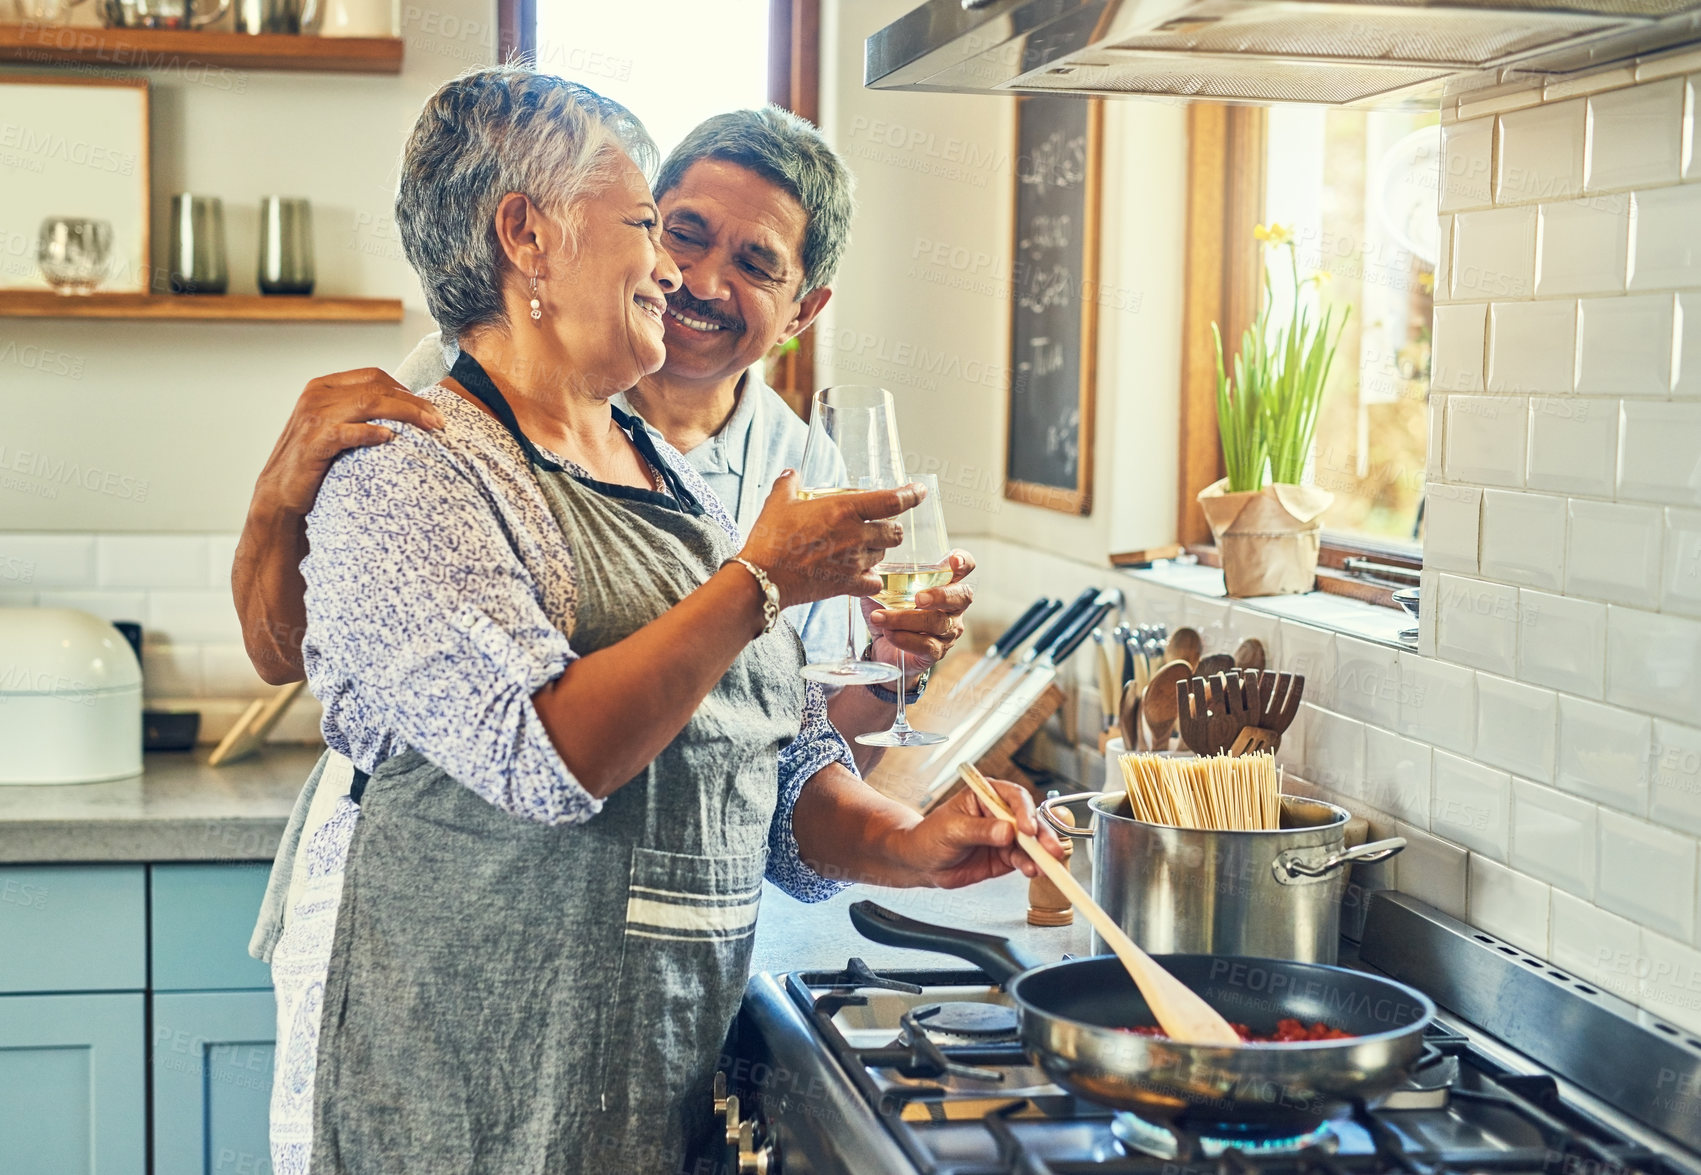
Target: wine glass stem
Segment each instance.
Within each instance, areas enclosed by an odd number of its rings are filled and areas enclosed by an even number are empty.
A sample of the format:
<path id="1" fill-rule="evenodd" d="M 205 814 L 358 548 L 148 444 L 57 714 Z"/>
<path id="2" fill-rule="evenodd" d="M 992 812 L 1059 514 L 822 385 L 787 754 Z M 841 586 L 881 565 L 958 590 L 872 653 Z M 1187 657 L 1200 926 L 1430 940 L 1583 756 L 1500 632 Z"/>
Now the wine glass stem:
<path id="1" fill-rule="evenodd" d="M 859 660 L 860 654 L 855 644 L 857 600 L 856 596 L 847 596 L 847 641 L 845 662 L 847 666 L 853 665 Z"/>
<path id="2" fill-rule="evenodd" d="M 900 675 L 896 683 L 897 707 L 893 728 L 893 732 L 906 733 L 910 730 L 907 722 L 906 709 L 906 660 L 904 651 L 899 647 L 897 666 Z"/>

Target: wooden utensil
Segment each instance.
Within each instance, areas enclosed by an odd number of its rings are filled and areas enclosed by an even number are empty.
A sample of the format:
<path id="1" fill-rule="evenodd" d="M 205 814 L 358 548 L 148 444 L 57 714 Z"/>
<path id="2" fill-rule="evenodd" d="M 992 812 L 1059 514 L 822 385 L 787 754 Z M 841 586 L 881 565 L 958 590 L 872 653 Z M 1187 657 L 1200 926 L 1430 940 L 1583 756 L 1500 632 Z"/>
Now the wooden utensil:
<path id="1" fill-rule="evenodd" d="M 1248 638 L 1240 643 L 1234 655 L 1235 666 L 1241 670 L 1250 669 L 1262 671 L 1266 668 L 1266 649 L 1258 638 Z"/>
<path id="2" fill-rule="evenodd" d="M 1237 668 L 1234 658 L 1227 654 L 1218 653 L 1205 656 L 1198 661 L 1194 670 L 1194 675 L 1201 677 L 1211 677 L 1233 670 Z"/>
<path id="3" fill-rule="evenodd" d="M 1305 676 L 1289 673 L 1263 673 L 1259 680 L 1259 698 L 1262 715 L 1260 722 L 1243 728 L 1236 737 L 1229 754 L 1237 755 L 1263 751 L 1275 751 L 1279 746 L 1282 734 L 1294 721 L 1303 692 Z"/>
<path id="4" fill-rule="evenodd" d="M 1238 1046 L 1244 1043 L 1230 1024 L 1201 998 L 1148 956 L 1092 898 L 1064 865 L 1042 847 L 1034 837 L 1015 828 L 1016 843 L 1083 915 L 1124 965 L 1161 1029 L 1176 1043 Z M 971 763 L 959 765 L 960 776 L 990 814 L 1014 826 L 1017 821 L 982 774 Z"/>
<path id="5" fill-rule="evenodd" d="M 1166 655 L 1169 660 L 1184 660 L 1191 670 L 1197 666 L 1203 653 L 1203 641 L 1197 630 L 1186 626 L 1178 628 L 1168 639 Z"/>
<path id="6" fill-rule="evenodd" d="M 1118 725 L 1123 738 L 1125 751 L 1133 751 L 1139 749 L 1138 722 L 1141 692 L 1134 682 L 1129 682 L 1123 689 L 1120 701 Z"/>
<path id="7" fill-rule="evenodd" d="M 1142 695 L 1140 706 L 1141 717 L 1151 737 L 1151 749 L 1166 750 L 1178 715 L 1176 686 L 1191 677 L 1191 668 L 1186 661 L 1176 660 L 1163 665 L 1153 674 Z"/>
<path id="8" fill-rule="evenodd" d="M 305 687 L 305 681 L 297 681 L 284 686 L 271 696 L 253 701 L 209 756 L 208 766 L 218 767 L 240 760 L 258 751 L 272 731 Z"/>

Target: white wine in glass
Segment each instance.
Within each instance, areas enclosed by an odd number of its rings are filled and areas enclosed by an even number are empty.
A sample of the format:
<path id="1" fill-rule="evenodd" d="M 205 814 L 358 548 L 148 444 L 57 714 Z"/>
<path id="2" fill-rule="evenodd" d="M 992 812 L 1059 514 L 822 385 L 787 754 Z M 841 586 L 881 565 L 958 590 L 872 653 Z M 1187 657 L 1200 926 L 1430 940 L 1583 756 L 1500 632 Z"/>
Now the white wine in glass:
<path id="1" fill-rule="evenodd" d="M 822 389 L 813 395 L 808 436 L 801 466 L 805 487 L 799 490 L 800 498 L 813 499 L 874 489 L 896 488 L 907 483 L 897 429 L 895 409 L 890 393 L 878 387 L 850 385 Z M 901 671 L 886 663 L 861 660 L 856 645 L 857 597 L 846 597 L 847 629 L 845 654 L 840 660 L 807 665 L 803 670 L 804 677 L 832 686 L 875 684 L 897 680 Z"/>
<path id="2" fill-rule="evenodd" d="M 909 479 L 925 487 L 926 493 L 921 502 L 898 517 L 904 531 L 901 543 L 887 552 L 888 558 L 873 568 L 884 585 L 874 598 L 884 610 L 897 611 L 913 609 L 918 592 L 950 583 L 955 574 L 948 560 L 949 548 L 935 475 L 920 475 Z M 895 747 L 931 745 L 947 741 L 944 735 L 915 729 L 908 724 L 904 692 L 905 654 L 898 649 L 898 701 L 894 724 L 887 731 L 858 735 L 856 741 L 864 745 Z"/>

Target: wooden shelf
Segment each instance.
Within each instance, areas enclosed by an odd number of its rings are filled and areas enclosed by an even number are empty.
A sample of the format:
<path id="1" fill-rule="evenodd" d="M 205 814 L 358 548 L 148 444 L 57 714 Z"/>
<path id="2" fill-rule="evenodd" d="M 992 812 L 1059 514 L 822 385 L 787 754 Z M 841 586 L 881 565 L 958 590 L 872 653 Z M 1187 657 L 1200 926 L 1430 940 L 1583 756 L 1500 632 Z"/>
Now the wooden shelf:
<path id="1" fill-rule="evenodd" d="M 73 296 L 41 291 L 0 291 L 0 317 L 23 318 L 69 318 L 138 320 L 280 322 L 397 323 L 403 320 L 403 306 L 399 299 L 240 295 L 163 296 L 113 293 Z"/>
<path id="2" fill-rule="evenodd" d="M 199 31 L 99 28 L 82 26 L 0 23 L 0 61 L 42 64 L 96 64 L 119 69 L 182 68 L 192 66 L 222 66 L 230 69 L 377 74 L 399 74 L 403 59 L 403 41 L 399 38 L 353 38 Z"/>

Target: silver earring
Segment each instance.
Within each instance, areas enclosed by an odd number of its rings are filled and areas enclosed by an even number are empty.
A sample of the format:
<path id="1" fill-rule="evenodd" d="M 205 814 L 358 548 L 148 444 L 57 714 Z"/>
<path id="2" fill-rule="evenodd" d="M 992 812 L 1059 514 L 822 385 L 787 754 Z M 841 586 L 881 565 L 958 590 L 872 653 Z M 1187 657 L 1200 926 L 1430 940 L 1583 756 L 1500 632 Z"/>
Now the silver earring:
<path id="1" fill-rule="evenodd" d="M 541 305 L 538 295 L 538 279 L 535 272 L 531 277 L 530 291 L 532 295 L 530 301 L 530 317 L 534 322 L 540 320 L 542 316 Z"/>

